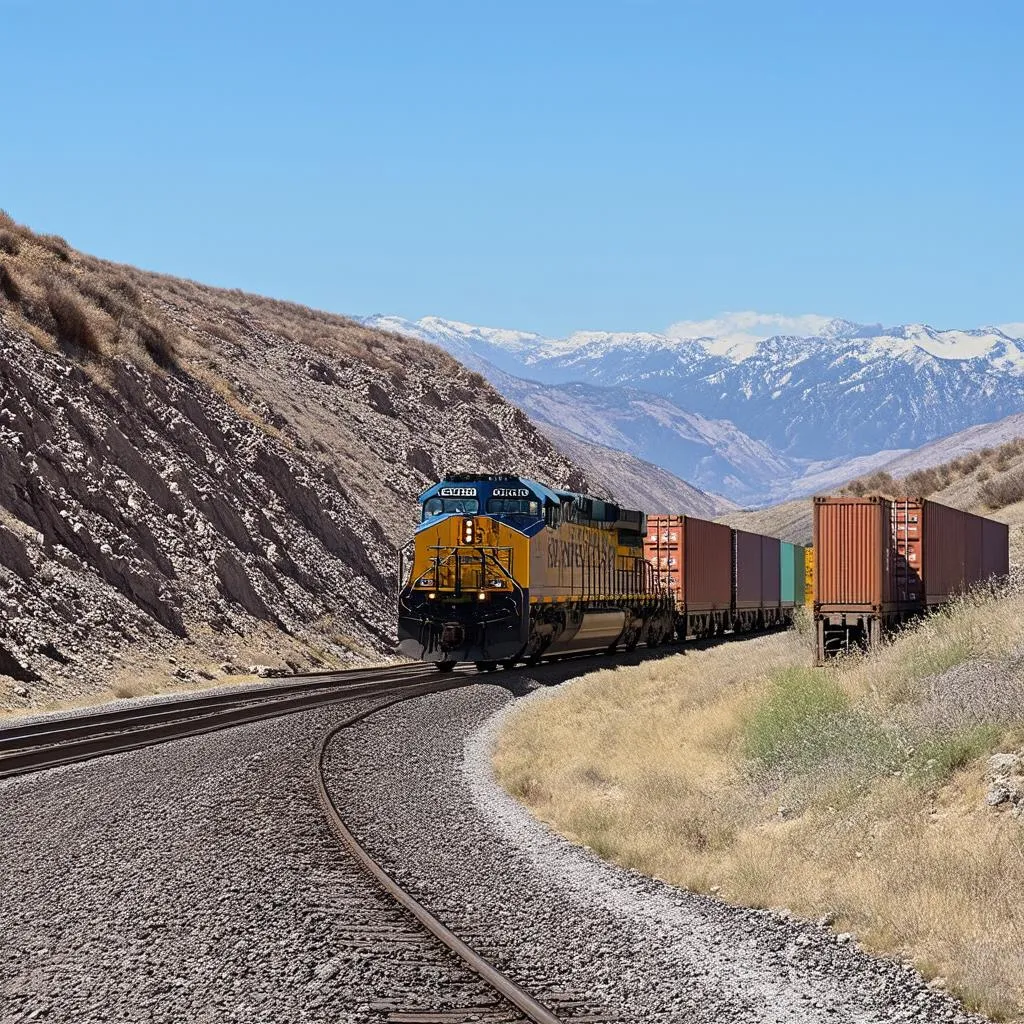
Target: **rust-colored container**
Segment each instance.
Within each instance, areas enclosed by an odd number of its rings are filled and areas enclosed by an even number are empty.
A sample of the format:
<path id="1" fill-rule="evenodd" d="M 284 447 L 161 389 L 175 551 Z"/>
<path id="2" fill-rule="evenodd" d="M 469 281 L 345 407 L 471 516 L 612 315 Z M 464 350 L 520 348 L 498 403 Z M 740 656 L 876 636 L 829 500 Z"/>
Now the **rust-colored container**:
<path id="1" fill-rule="evenodd" d="M 647 535 L 644 542 L 645 554 L 656 571 L 658 584 L 671 592 L 679 609 L 690 613 L 729 609 L 731 593 L 731 530 L 727 525 L 713 523 L 693 517 L 670 514 L 650 514 L 647 519 Z"/>
<path id="2" fill-rule="evenodd" d="M 764 539 L 761 535 L 735 529 L 733 536 L 734 607 L 737 611 L 757 609 L 763 605 L 763 558 L 762 543 Z"/>
<path id="3" fill-rule="evenodd" d="M 892 569 L 891 518 L 890 502 L 880 497 L 850 498 L 822 497 L 814 497 L 813 543 L 814 553 L 814 602 L 816 611 L 856 611 L 871 614 L 897 604 Z"/>
<path id="4" fill-rule="evenodd" d="M 761 536 L 762 560 L 762 603 L 765 608 L 778 608 L 781 603 L 781 543 L 779 539 L 765 536 Z"/>
<path id="5" fill-rule="evenodd" d="M 937 606 L 991 576 L 1005 576 L 1008 571 L 1008 527 L 995 521 L 920 498 L 885 499 L 878 497 L 854 498 L 815 497 L 814 502 L 815 607 L 821 612 L 844 611 L 879 613 Z"/>

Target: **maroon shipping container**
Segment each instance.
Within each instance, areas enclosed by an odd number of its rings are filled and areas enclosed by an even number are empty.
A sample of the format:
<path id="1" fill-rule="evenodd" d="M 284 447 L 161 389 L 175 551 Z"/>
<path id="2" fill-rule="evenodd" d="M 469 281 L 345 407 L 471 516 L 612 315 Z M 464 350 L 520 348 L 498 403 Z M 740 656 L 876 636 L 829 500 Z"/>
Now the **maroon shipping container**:
<path id="1" fill-rule="evenodd" d="M 737 611 L 757 609 L 763 606 L 763 564 L 762 543 L 763 539 L 761 535 L 739 530 L 733 531 L 734 549 L 733 571 L 734 575 L 734 607 Z"/>
<path id="2" fill-rule="evenodd" d="M 992 576 L 1004 576 L 1008 571 L 1008 525 L 948 507 L 932 501 L 922 501 L 922 560 L 923 602 L 928 607 L 940 605 Z"/>
<path id="3" fill-rule="evenodd" d="M 675 599 L 677 608 L 693 612 L 705 612 L 729 609 L 731 594 L 731 531 L 728 526 L 710 522 L 693 517 L 670 514 L 652 514 L 647 516 L 647 534 L 644 541 L 645 555 L 654 568 L 659 586 L 669 590 Z"/>
<path id="4" fill-rule="evenodd" d="M 762 536 L 762 603 L 765 608 L 778 608 L 781 604 L 781 542 L 777 538 Z"/>
<path id="5" fill-rule="evenodd" d="M 1006 577 L 1009 572 L 1009 525 L 987 518 L 979 517 L 982 523 L 982 550 L 980 579 L 984 580 L 994 577 Z"/>

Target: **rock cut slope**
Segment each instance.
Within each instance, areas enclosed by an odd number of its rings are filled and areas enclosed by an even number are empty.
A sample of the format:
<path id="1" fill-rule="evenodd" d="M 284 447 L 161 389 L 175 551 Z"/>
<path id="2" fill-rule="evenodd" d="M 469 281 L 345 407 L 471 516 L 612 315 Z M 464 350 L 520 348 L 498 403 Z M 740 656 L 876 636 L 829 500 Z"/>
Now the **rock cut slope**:
<path id="1" fill-rule="evenodd" d="M 123 693 L 201 681 L 252 663 L 337 664 L 390 654 L 399 549 L 411 533 L 417 492 L 446 470 L 477 469 L 524 472 L 566 487 L 586 487 L 585 476 L 488 384 L 436 348 L 294 305 L 138 271 L 77 253 L 58 237 L 38 236 L 5 217 L 0 218 L 0 709 L 37 706 L 110 688 Z"/>

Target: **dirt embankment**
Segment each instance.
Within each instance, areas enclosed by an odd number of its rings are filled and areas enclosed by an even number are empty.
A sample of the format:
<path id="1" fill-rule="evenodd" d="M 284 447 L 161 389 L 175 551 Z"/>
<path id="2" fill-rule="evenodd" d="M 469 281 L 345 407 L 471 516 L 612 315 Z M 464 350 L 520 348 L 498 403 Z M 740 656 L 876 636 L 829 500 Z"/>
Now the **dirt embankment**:
<path id="1" fill-rule="evenodd" d="M 124 693 L 194 684 L 263 664 L 311 667 L 386 657 L 391 651 L 399 547 L 411 534 L 417 492 L 444 471 L 464 468 L 526 472 L 563 485 L 583 485 L 582 475 L 489 386 L 434 347 L 293 305 L 137 271 L 78 254 L 59 239 L 37 236 L 0 215 L 0 709 L 29 708 L 110 691 Z"/>

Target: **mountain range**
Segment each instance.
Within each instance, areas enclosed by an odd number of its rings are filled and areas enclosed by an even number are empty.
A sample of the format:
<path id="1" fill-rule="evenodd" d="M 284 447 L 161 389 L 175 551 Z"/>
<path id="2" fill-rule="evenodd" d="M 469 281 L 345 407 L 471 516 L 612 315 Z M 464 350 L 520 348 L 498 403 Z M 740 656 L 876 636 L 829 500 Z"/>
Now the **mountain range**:
<path id="1" fill-rule="evenodd" d="M 937 438 L 1024 410 L 1024 324 L 965 330 L 939 330 L 921 323 L 886 327 L 812 316 L 793 318 L 755 314 L 729 314 L 716 321 L 677 324 L 664 333 L 577 332 L 565 338 L 547 338 L 536 333 L 476 326 L 431 316 L 414 321 L 381 315 L 363 318 L 367 325 L 433 342 L 478 372 L 539 423 L 655 463 L 698 487 L 744 504 L 765 504 L 819 491 L 885 464 Z M 812 331 L 807 333 L 769 333 L 772 329 Z"/>

